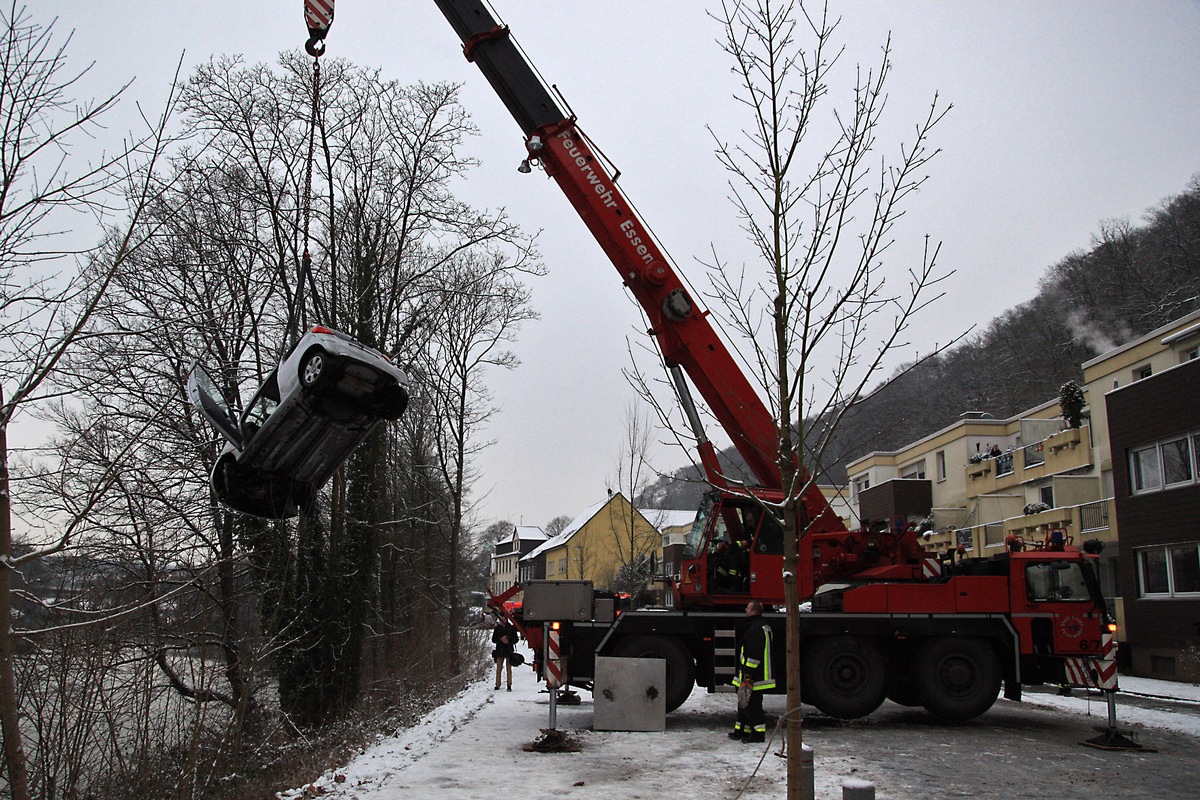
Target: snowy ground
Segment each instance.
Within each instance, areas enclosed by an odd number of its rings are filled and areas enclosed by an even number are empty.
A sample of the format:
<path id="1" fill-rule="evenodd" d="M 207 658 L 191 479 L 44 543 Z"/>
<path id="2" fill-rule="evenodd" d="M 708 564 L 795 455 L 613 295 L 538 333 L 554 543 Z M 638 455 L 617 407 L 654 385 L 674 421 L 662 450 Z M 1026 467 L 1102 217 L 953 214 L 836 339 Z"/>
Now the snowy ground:
<path id="1" fill-rule="evenodd" d="M 558 726 L 583 745 L 577 753 L 536 753 L 523 750 L 548 724 L 548 696 L 526 668 L 519 669 L 512 692 L 495 692 L 489 680 L 475 684 L 412 728 L 383 739 L 343 767 L 328 772 L 307 787 L 278 794 L 284 800 L 317 794 L 341 800 L 395 800 L 424 797 L 469 800 L 489 797 L 643 799 L 673 797 L 712 798 L 782 798 L 785 766 L 777 741 L 766 747 L 736 743 L 726 737 L 736 702 L 730 694 L 708 695 L 697 689 L 683 707 L 668 717 L 666 734 L 591 731 L 592 705 L 586 691 L 581 706 L 558 706 Z M 1029 693 L 1021 704 L 1002 700 L 980 719 L 959 727 L 937 722 L 924 712 L 888 704 L 865 720 L 848 724 L 833 720 L 807 708 L 805 741 L 815 748 L 816 798 L 840 799 L 844 778 L 874 781 L 878 798 L 974 797 L 1093 798 L 1097 796 L 1193 798 L 1200 730 L 1200 686 L 1123 677 L 1117 725 L 1157 752 L 1107 753 L 1078 745 L 1108 721 L 1105 701 L 1097 697 Z M 770 718 L 782 711 L 783 697 L 769 696 L 765 705 Z"/>

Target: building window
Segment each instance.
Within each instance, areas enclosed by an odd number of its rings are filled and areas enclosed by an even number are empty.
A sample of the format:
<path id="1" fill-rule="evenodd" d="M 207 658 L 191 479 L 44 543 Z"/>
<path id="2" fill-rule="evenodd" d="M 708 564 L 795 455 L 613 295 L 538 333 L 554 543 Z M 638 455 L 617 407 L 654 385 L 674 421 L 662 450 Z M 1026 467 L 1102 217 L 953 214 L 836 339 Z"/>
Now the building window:
<path id="1" fill-rule="evenodd" d="M 1150 365 L 1145 365 L 1133 370 L 1133 380 L 1136 381 L 1151 377 L 1152 373 L 1152 369 Z"/>
<path id="2" fill-rule="evenodd" d="M 924 459 L 902 468 L 900 477 L 903 479 L 924 479 L 926 475 Z"/>
<path id="3" fill-rule="evenodd" d="M 1039 498 L 1040 502 L 1044 503 L 1051 508 L 1055 508 L 1054 499 L 1054 492 L 1053 485 L 1041 486 L 1039 492 Z"/>
<path id="4" fill-rule="evenodd" d="M 1186 351 L 1181 354 L 1181 363 L 1200 358 L 1200 346 L 1194 347 Z"/>
<path id="5" fill-rule="evenodd" d="M 1132 492 L 1136 494 L 1194 484 L 1200 468 L 1200 434 L 1191 434 L 1132 449 L 1129 453 L 1129 467 Z"/>
<path id="6" fill-rule="evenodd" d="M 1137 550 L 1139 588 L 1139 596 L 1155 597 L 1200 596 L 1200 543 L 1185 544 L 1141 549 Z"/>
<path id="7" fill-rule="evenodd" d="M 945 451 L 938 451 L 935 456 L 936 462 L 937 478 L 938 482 L 946 480 L 947 475 L 946 458 Z"/>
<path id="8" fill-rule="evenodd" d="M 863 477 L 852 482 L 853 492 L 852 502 L 858 502 L 861 493 L 870 487 L 870 482 L 869 477 Z"/>
<path id="9" fill-rule="evenodd" d="M 1188 439 L 1186 437 L 1164 443 L 1161 447 L 1162 452 L 1164 484 L 1167 486 L 1192 481 L 1192 465 Z"/>

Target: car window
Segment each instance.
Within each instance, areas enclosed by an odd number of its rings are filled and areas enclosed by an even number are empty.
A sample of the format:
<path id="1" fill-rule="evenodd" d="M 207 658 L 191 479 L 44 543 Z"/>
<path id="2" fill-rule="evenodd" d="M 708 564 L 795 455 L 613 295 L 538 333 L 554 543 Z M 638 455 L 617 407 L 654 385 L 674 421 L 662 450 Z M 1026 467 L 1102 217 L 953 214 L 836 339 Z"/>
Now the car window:
<path id="1" fill-rule="evenodd" d="M 242 425 L 247 438 L 264 425 L 267 420 L 279 405 L 280 399 L 277 378 L 277 373 L 273 371 L 248 406 L 242 417 Z"/>

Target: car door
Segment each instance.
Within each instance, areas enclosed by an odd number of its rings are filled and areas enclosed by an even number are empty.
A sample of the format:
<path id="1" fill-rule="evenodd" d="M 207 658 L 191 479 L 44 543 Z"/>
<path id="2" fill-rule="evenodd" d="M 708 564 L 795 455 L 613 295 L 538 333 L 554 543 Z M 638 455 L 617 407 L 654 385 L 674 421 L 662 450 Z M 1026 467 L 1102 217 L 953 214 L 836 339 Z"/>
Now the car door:
<path id="1" fill-rule="evenodd" d="M 197 363 L 189 374 L 187 382 L 187 393 L 190 400 L 201 412 L 235 448 L 242 449 L 244 444 L 235 413 L 225 402 L 218 388 L 205 369 Z"/>

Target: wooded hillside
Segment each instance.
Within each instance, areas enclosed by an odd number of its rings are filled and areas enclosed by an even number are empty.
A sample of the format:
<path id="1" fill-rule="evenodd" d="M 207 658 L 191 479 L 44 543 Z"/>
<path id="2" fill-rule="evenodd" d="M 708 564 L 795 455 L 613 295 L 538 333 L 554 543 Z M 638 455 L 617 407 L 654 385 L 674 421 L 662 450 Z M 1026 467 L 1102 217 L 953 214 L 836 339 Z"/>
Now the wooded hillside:
<path id="1" fill-rule="evenodd" d="M 1166 199 L 1147 213 L 1141 226 L 1126 220 L 1102 220 L 1089 250 L 1070 253 L 1045 270 L 1036 297 L 999 315 L 959 345 L 920 364 L 906 366 L 852 409 L 835 435 L 823 482 L 845 482 L 845 464 L 872 450 L 890 450 L 956 422 L 964 412 L 987 412 L 1002 420 L 1055 397 L 1066 380 L 1082 381 L 1082 363 L 1200 307 L 1200 175 L 1195 175 L 1180 195 Z M 694 508 L 705 487 L 696 469 L 689 465 L 655 481 L 637 500 L 640 507 Z M 721 454 L 732 465 L 741 461 L 731 448 Z"/>

